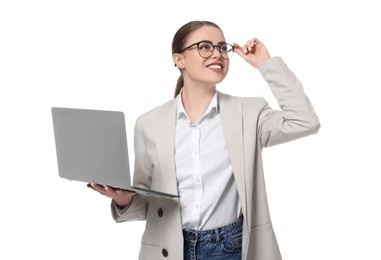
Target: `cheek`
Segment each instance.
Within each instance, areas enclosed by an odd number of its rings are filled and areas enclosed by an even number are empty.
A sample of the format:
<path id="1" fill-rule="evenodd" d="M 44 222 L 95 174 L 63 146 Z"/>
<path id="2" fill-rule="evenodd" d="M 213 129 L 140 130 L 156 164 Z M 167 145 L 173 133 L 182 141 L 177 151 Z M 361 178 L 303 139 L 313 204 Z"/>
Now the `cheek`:
<path id="1" fill-rule="evenodd" d="M 186 64 L 186 68 L 187 68 L 189 72 L 196 73 L 200 73 L 204 70 L 208 68 L 205 67 L 205 59 L 204 59 L 200 57 L 194 57 L 187 59 Z"/>
<path id="2" fill-rule="evenodd" d="M 229 70 L 229 62 L 225 63 L 223 71 L 224 71 L 225 76 L 226 76 Z"/>
<path id="3" fill-rule="evenodd" d="M 227 62 L 224 69 L 225 69 L 225 73 L 228 73 L 230 64 L 230 62 Z"/>
<path id="4" fill-rule="evenodd" d="M 198 50 L 189 50 L 188 52 L 184 54 L 183 59 L 184 62 L 192 66 L 196 66 L 205 62 L 205 59 L 200 56 L 197 51 Z"/>

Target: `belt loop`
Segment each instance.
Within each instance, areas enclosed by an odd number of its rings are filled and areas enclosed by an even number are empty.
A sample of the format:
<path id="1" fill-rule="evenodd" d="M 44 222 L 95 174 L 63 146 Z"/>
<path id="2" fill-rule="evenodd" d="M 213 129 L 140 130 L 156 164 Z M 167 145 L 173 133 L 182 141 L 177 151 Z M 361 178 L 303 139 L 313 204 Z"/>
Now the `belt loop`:
<path id="1" fill-rule="evenodd" d="M 220 230 L 219 229 L 215 229 L 214 232 L 216 236 L 216 242 L 219 242 L 220 240 Z"/>

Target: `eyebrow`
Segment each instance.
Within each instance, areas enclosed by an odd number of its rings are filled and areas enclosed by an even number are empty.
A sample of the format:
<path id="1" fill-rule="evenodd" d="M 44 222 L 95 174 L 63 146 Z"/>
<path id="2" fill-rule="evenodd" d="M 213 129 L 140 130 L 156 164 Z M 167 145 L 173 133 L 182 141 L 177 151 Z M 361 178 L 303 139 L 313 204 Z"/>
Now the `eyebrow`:
<path id="1" fill-rule="evenodd" d="M 208 42 L 212 44 L 213 44 L 213 42 L 209 40 L 202 40 L 198 42 Z M 228 42 L 224 41 L 221 41 L 216 44 L 218 45 L 225 44 Z"/>

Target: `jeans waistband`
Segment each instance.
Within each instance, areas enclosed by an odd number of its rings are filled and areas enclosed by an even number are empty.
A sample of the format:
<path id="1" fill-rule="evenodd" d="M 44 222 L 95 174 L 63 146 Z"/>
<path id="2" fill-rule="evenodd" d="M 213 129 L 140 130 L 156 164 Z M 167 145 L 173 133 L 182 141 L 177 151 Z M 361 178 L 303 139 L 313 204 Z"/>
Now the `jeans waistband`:
<path id="1" fill-rule="evenodd" d="M 236 221 L 230 224 L 215 229 L 198 231 L 185 228 L 183 230 L 183 236 L 185 241 L 194 241 L 196 240 L 200 242 L 204 241 L 217 242 L 240 233 L 242 233 L 243 218 L 242 214 Z"/>

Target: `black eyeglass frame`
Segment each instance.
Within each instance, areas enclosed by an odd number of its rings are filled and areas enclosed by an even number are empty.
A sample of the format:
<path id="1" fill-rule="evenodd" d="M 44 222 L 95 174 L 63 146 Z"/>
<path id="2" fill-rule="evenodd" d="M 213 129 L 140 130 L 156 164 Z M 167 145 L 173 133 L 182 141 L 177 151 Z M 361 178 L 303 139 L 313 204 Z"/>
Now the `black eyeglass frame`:
<path id="1" fill-rule="evenodd" d="M 221 48 L 223 45 L 227 45 L 231 47 L 231 50 L 228 52 L 232 52 L 234 53 L 235 49 L 236 48 L 232 45 L 228 43 L 223 43 L 218 45 L 214 45 L 211 41 L 203 40 L 198 42 L 197 42 L 190 45 L 186 47 L 179 51 L 179 53 L 181 53 L 187 50 L 192 48 L 193 46 L 197 46 L 197 50 L 199 54 L 202 58 L 208 58 L 212 56 L 214 52 L 215 48 L 216 49 L 220 52 L 222 58 L 226 60 L 230 60 L 229 55 L 226 55 L 229 57 L 225 59 L 221 52 Z M 213 50 L 214 51 L 210 52 L 210 55 L 206 57 L 202 56 L 199 49 L 199 45 L 202 43 L 208 43 L 212 45 L 213 46 Z M 227 50 L 225 53 L 227 54 L 228 53 Z"/>

